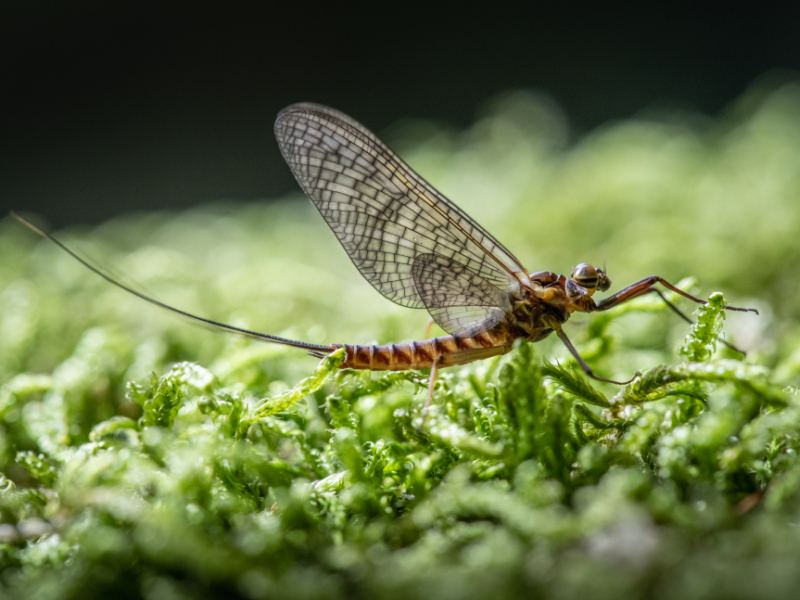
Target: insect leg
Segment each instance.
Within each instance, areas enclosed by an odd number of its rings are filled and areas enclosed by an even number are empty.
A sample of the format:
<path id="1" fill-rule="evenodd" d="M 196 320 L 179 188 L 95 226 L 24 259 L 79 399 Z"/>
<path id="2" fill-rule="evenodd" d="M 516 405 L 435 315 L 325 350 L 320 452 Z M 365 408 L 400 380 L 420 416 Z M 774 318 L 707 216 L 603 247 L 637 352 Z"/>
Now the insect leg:
<path id="1" fill-rule="evenodd" d="M 420 431 L 426 420 L 432 399 L 433 391 L 439 368 L 443 368 L 457 365 L 461 365 L 507 353 L 512 347 L 510 342 L 502 345 L 480 348 L 476 348 L 446 353 L 444 354 L 438 354 L 432 364 L 429 379 L 428 391 L 423 411 L 423 420 L 419 427 Z"/>
<path id="2" fill-rule="evenodd" d="M 439 365 L 443 357 L 442 355 L 438 355 L 434 361 L 430 372 L 428 390 L 425 404 L 423 410 L 422 422 L 420 424 L 419 429 L 421 431 L 427 419 L 429 409 L 432 399 L 433 391 L 438 371 Z"/>
<path id="3" fill-rule="evenodd" d="M 661 277 L 653 275 L 631 285 L 603 300 L 597 303 L 595 310 L 601 311 L 607 310 L 624 302 L 650 292 L 654 285 L 658 283 L 681 296 L 700 304 L 707 304 L 707 302 L 699 298 L 693 296 L 673 285 Z M 725 306 L 726 310 L 758 313 L 757 309 L 742 308 L 730 306 Z"/>
<path id="4" fill-rule="evenodd" d="M 674 312 L 685 321 L 694 326 L 694 322 L 667 299 L 661 291 L 655 288 L 651 288 L 650 292 L 656 293 L 666 304 Z M 717 340 L 729 348 L 746 356 L 746 352 L 742 350 L 718 336 L 715 336 Z"/>
<path id="5" fill-rule="evenodd" d="M 636 376 L 625 382 L 620 382 L 608 379 L 595 375 L 592 370 L 581 357 L 568 338 L 562 329 L 558 328 L 556 332 L 558 336 L 565 345 L 587 375 L 596 380 L 617 385 L 625 385 L 631 382 Z"/>
<path id="6" fill-rule="evenodd" d="M 434 317 L 429 317 L 429 318 L 423 339 L 429 339 L 431 335 L 433 328 L 436 323 L 436 321 L 432 318 Z"/>

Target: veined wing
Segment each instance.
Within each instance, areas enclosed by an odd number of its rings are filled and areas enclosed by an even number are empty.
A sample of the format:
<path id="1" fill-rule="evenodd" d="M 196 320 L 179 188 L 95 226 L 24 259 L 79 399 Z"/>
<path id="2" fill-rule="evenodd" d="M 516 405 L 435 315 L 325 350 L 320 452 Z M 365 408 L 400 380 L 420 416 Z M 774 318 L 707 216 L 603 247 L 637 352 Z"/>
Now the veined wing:
<path id="1" fill-rule="evenodd" d="M 430 253 L 417 256 L 412 266 L 412 276 L 417 290 L 428 311 L 440 327 L 452 335 L 473 336 L 490 329 L 504 320 L 510 308 L 508 294 L 474 272 L 469 267 L 442 256 Z"/>
<path id="2" fill-rule="evenodd" d="M 424 254 L 434 254 L 462 267 L 494 287 L 506 292 L 516 288 L 518 283 L 514 273 L 524 271 L 518 260 L 501 244 L 455 205 L 438 192 L 362 125 L 340 112 L 321 105 L 303 103 L 289 106 L 280 113 L 275 123 L 275 133 L 283 155 L 298 181 L 322 215 L 362 275 L 385 297 L 406 307 L 433 309 L 423 299 L 415 284 L 411 269 L 417 257 Z M 448 299 L 452 292 L 442 292 Z"/>

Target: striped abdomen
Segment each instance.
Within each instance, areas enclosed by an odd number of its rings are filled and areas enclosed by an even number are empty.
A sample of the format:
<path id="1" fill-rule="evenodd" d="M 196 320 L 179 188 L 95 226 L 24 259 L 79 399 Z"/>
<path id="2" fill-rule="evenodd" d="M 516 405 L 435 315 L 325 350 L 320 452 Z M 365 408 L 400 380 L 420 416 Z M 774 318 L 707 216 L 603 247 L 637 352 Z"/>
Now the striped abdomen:
<path id="1" fill-rule="evenodd" d="M 443 336 L 431 339 L 397 344 L 364 346 L 358 345 L 345 345 L 346 357 L 340 368 L 345 368 L 382 371 L 388 370 L 395 371 L 414 369 L 431 369 L 437 357 L 442 357 L 439 366 L 443 367 L 463 364 L 509 352 L 513 340 L 504 332 L 491 330 L 472 337 Z"/>

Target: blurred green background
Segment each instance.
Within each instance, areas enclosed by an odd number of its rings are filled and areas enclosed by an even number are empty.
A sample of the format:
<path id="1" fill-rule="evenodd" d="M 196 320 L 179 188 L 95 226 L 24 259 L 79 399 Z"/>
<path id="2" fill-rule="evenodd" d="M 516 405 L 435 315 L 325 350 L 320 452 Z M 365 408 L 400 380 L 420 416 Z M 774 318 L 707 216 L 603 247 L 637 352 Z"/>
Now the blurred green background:
<path id="1" fill-rule="evenodd" d="M 517 91 L 496 96 L 472 126 L 462 131 L 414 120 L 400 121 L 385 134 L 390 144 L 422 175 L 513 250 L 530 271 L 549 270 L 567 274 L 578 262 L 607 263 L 613 291 L 654 273 L 675 282 L 694 276 L 696 296 L 722 290 L 731 304 L 759 308 L 761 315 L 729 314 L 726 336 L 750 352 L 750 360 L 774 365 L 795 345 L 800 301 L 800 85 L 791 82 L 766 80 L 756 84 L 717 120 L 669 111 L 604 125 L 572 146 L 567 144 L 567 119 L 551 100 L 533 92 Z M 120 277 L 170 304 L 213 319 L 317 343 L 387 343 L 421 336 L 428 315 L 387 302 L 362 280 L 311 204 L 298 192 L 268 203 L 220 203 L 178 213 L 168 211 L 124 215 L 91 230 L 74 228 L 58 232 L 61 239 Z M 243 342 L 201 331 L 109 286 L 50 244 L 42 241 L 8 218 L 2 224 L 2 360 L 5 378 L 20 370 L 50 370 L 69 353 L 88 326 L 116 327 L 135 348 L 165 328 L 171 342 L 148 352 L 141 369 L 159 369 L 172 360 L 210 360 L 225 346 Z M 643 354 L 612 375 L 627 378 L 623 369 L 640 370 L 654 366 L 673 350 L 685 334 L 685 326 L 673 316 L 660 315 L 657 319 L 633 316 L 619 323 L 620 334 Z M 568 325 L 578 340 L 593 317 L 579 314 Z M 681 303 L 687 313 L 696 307 Z"/>
<path id="2" fill-rule="evenodd" d="M 508 356 L 446 371 L 437 390 L 431 417 L 420 433 L 425 374 L 330 376 L 290 409 L 256 418 L 258 408 L 312 374 L 318 362 L 299 351 L 203 330 L 116 289 L 8 217 L 0 223 L 0 584 L 12 598 L 170 598 L 487 597 L 790 597 L 797 584 L 795 523 L 800 505 L 800 409 L 796 392 L 800 374 L 800 85 L 787 77 L 761 79 L 716 119 L 677 110 L 652 111 L 604 125 L 571 142 L 568 119 L 550 97 L 521 89 L 496 95 L 465 130 L 409 118 L 387 129 L 384 137 L 410 165 L 513 250 L 528 269 L 568 273 L 577 262 L 607 263 L 613 291 L 653 273 L 686 285 L 701 298 L 719 289 L 733 305 L 759 308 L 760 315 L 728 313 L 723 336 L 749 352 L 744 362 L 713 362 L 706 373 L 719 374 L 719 386 L 694 376 L 654 394 L 615 406 L 551 368 L 543 378 L 541 360 L 569 361 L 556 339 L 517 349 Z M 312 205 L 297 191 L 269 202 L 220 202 L 187 210 L 126 213 L 94 227 L 71 226 L 55 232 L 58 238 L 125 282 L 181 309 L 235 325 L 315 343 L 390 343 L 421 337 L 428 315 L 389 303 L 362 280 Z M 616 379 L 686 361 L 677 353 L 690 328 L 652 298 L 592 329 L 604 315 L 577 315 L 565 328 L 597 372 Z M 714 358 L 742 358 L 722 348 Z M 608 397 L 620 388 L 600 385 Z M 697 307 L 680 300 L 687 314 Z"/>

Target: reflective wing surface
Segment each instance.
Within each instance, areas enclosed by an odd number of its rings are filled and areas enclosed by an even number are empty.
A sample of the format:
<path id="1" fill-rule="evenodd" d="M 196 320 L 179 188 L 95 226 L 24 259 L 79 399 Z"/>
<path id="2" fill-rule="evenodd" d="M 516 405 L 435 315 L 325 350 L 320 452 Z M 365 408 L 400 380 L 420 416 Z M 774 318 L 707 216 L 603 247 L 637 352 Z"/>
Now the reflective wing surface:
<path id="1" fill-rule="evenodd" d="M 304 103 L 289 106 L 280 113 L 275 125 L 275 133 L 283 155 L 301 186 L 318 209 L 362 275 L 384 296 L 401 305 L 414 308 L 427 308 L 445 330 L 452 333 L 474 327 L 494 314 L 486 304 L 458 304 L 462 302 L 495 302 L 494 307 L 503 310 L 508 303 L 507 293 L 518 285 L 513 273 L 523 270 L 516 258 L 493 237 L 418 175 L 369 131 L 350 117 L 322 105 Z M 420 293 L 411 270 L 420 255 L 431 255 L 437 258 L 420 266 L 419 273 L 436 270 L 437 265 L 450 268 L 450 273 L 440 275 L 447 284 L 440 291 Z M 455 306 L 461 307 L 461 317 L 435 316 L 433 309 L 457 312 Z M 460 287 L 473 280 L 481 282 L 476 289 Z M 432 282 L 434 278 L 426 274 L 425 281 Z M 474 307 L 478 310 L 465 311 L 465 307 Z"/>

